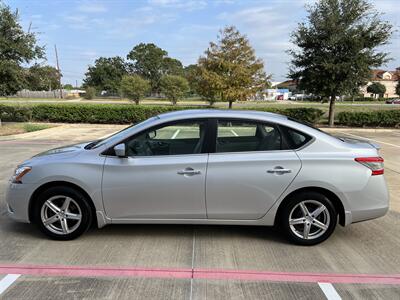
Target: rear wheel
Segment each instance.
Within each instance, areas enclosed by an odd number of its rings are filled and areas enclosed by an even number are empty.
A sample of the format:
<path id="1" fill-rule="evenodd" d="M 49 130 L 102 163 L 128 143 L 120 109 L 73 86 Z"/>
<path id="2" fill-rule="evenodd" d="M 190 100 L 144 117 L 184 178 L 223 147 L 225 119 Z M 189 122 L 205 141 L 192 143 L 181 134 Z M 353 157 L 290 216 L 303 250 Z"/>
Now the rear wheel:
<path id="1" fill-rule="evenodd" d="M 91 223 L 92 219 L 92 213 L 88 201 L 82 193 L 72 188 L 60 186 L 61 187 L 53 187 L 46 190 L 40 194 L 33 208 L 33 215 L 34 221 L 42 232 L 52 239 L 61 240 L 70 240 L 79 236 L 87 230 Z"/>
<path id="2" fill-rule="evenodd" d="M 282 211 L 280 218 L 281 226 L 289 240 L 297 244 L 304 245 L 315 245 L 327 239 L 333 232 L 336 226 L 337 220 L 337 213 L 333 204 L 325 195 L 315 192 L 304 192 L 293 196 L 286 204 Z"/>

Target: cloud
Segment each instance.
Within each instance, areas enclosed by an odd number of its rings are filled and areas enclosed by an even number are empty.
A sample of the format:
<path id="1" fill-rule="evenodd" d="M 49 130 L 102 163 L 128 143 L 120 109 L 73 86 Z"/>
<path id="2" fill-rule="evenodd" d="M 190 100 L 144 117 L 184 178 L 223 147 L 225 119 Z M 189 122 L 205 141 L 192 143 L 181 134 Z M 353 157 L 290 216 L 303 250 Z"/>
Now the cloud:
<path id="1" fill-rule="evenodd" d="M 68 15 L 64 16 L 64 20 L 66 21 L 68 27 L 79 30 L 87 30 L 91 28 L 89 20 L 87 16 L 85 15 L 75 14 L 71 14 L 73 15 Z"/>
<path id="2" fill-rule="evenodd" d="M 85 1 L 77 7 L 78 11 L 84 12 L 87 13 L 102 13 L 107 11 L 107 9 L 105 5 L 101 3 L 97 2 L 90 1 Z"/>
<path id="3" fill-rule="evenodd" d="M 161 7 L 175 9 L 180 9 L 188 11 L 198 10 L 203 9 L 207 6 L 207 2 L 204 0 L 148 0 L 148 4 L 155 7 Z"/>

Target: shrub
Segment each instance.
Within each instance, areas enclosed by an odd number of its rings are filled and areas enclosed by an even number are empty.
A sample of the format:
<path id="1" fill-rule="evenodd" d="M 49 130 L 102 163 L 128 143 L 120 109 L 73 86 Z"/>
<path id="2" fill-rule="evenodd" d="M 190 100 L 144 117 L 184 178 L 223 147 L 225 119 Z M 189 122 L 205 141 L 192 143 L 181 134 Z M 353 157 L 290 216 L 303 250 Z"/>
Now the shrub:
<path id="1" fill-rule="evenodd" d="M 166 75 L 161 78 L 160 83 L 161 92 L 170 100 L 173 105 L 176 105 L 177 101 L 182 98 L 183 98 L 185 94 L 189 91 L 189 84 L 187 80 L 183 77 L 174 75 Z"/>
<path id="2" fill-rule="evenodd" d="M 150 83 L 148 80 L 142 78 L 138 75 L 127 75 L 122 77 L 121 84 L 121 91 L 124 96 L 131 100 L 132 100 L 138 105 L 141 98 L 142 98 L 149 92 L 151 88 Z"/>
<path id="3" fill-rule="evenodd" d="M 337 114 L 338 123 L 342 125 L 351 126 L 362 127 L 366 126 L 377 127 L 400 127 L 400 110 L 379 110 L 381 111 L 359 112 L 341 112 Z"/>
<path id="4" fill-rule="evenodd" d="M 85 99 L 89 100 L 93 99 L 96 95 L 96 89 L 93 87 L 86 87 L 84 97 Z"/>
<path id="5" fill-rule="evenodd" d="M 0 120 L 4 122 L 26 122 L 31 120 L 32 115 L 32 111 L 28 106 L 16 105 L 6 105 L 0 104 Z"/>
<path id="6" fill-rule="evenodd" d="M 4 121 L 31 121 L 77 123 L 83 123 L 124 124 L 140 122 L 152 116 L 167 112 L 186 109 L 197 108 L 186 106 L 147 106 L 137 105 L 133 106 L 126 104 L 79 104 L 57 103 L 55 104 L 32 104 L 20 105 L 10 104 L 0 105 L 0 116 L 4 116 Z M 285 109 L 257 108 L 246 108 L 253 110 L 259 110 L 280 113 L 299 120 L 317 124 L 324 111 L 313 108 L 289 108 Z"/>
<path id="7" fill-rule="evenodd" d="M 141 122 L 151 117 L 161 113 L 183 109 L 188 107 L 156 106 L 135 106 L 120 104 L 40 104 L 31 106 L 32 112 L 32 119 L 36 121 L 58 122 L 73 123 L 83 123 L 124 124 Z"/>
<path id="8" fill-rule="evenodd" d="M 313 124 L 315 124 L 319 122 L 321 118 L 324 113 L 321 109 L 311 108 L 300 107 L 298 108 L 267 108 L 253 107 L 255 108 L 250 107 L 245 109 L 248 110 L 254 110 L 263 111 L 281 114 L 297 120 L 307 122 Z"/>

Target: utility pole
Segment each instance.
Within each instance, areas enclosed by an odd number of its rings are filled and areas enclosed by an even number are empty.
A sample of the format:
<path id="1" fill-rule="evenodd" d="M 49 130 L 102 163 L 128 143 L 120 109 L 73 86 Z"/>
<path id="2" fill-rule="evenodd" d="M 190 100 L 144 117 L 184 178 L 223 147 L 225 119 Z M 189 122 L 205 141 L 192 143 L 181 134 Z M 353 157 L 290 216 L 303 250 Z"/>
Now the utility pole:
<path id="1" fill-rule="evenodd" d="M 78 88 L 77 79 L 76 81 L 75 88 L 77 89 Z"/>
<path id="2" fill-rule="evenodd" d="M 61 99 L 63 98 L 62 91 L 61 76 L 61 72 L 60 70 L 58 57 L 57 48 L 55 44 L 56 65 L 57 65 L 58 76 L 59 88 L 59 94 L 61 95 L 59 95 Z"/>

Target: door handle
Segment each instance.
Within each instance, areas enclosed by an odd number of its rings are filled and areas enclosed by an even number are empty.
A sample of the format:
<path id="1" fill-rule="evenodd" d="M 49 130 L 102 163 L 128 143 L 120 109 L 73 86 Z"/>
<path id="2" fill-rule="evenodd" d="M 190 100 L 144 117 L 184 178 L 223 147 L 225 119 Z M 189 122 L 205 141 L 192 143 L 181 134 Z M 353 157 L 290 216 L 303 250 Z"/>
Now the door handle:
<path id="1" fill-rule="evenodd" d="M 178 171 L 177 174 L 180 175 L 188 175 L 190 176 L 197 175 L 201 174 L 201 171 L 192 169 L 193 168 L 186 168 L 186 169 Z"/>
<path id="2" fill-rule="evenodd" d="M 282 167 L 274 167 L 276 168 L 267 170 L 267 173 L 274 174 L 272 173 L 281 174 L 290 173 L 293 171 L 290 169 L 286 169 Z"/>

